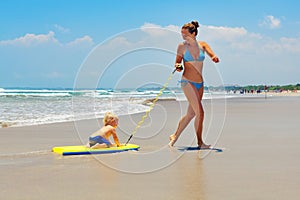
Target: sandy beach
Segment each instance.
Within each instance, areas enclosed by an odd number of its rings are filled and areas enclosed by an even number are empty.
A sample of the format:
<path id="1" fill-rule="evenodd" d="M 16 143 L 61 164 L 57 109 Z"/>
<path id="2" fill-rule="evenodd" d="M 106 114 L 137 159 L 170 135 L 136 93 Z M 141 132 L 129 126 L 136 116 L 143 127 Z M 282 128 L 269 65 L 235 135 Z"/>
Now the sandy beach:
<path id="1" fill-rule="evenodd" d="M 226 100 L 204 100 L 205 114 L 205 137 L 207 142 L 223 150 L 222 152 L 202 150 L 181 151 L 180 148 L 196 146 L 193 124 L 189 125 L 173 148 L 168 147 L 168 137 L 176 130 L 178 121 L 185 111 L 188 103 L 175 101 L 159 101 L 148 118 L 130 142 L 142 146 L 138 152 L 129 151 L 121 153 L 96 155 L 72 156 L 63 156 L 52 153 L 51 149 L 55 146 L 78 145 L 85 144 L 90 133 L 98 129 L 101 124 L 101 120 L 85 120 L 73 122 L 20 127 L 0 128 L 0 199 L 28 199 L 32 200 L 49 199 L 149 199 L 190 199 L 213 200 L 226 199 L 230 200 L 239 199 L 299 199 L 300 171 L 300 123 L 300 96 L 288 97 L 281 97 L 273 96 L 266 99 L 262 96 L 249 98 L 230 98 Z M 121 142 L 125 142 L 143 113 L 120 116 L 120 125 L 117 130 Z"/>

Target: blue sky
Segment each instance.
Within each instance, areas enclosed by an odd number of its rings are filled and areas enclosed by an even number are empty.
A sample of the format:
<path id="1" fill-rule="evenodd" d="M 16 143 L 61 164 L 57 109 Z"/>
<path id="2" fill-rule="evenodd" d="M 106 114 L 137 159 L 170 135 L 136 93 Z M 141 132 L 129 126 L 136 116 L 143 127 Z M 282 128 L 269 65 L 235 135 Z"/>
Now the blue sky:
<path id="1" fill-rule="evenodd" d="M 109 70 L 104 66 L 98 65 L 112 54 L 117 56 L 118 49 L 124 48 L 124 52 L 132 47 L 142 48 L 136 44 L 150 45 L 176 52 L 176 46 L 181 40 L 178 32 L 183 24 L 192 20 L 198 20 L 201 25 L 198 39 L 207 41 L 222 60 L 217 66 L 207 61 L 207 79 L 210 79 L 209 68 L 216 68 L 220 80 L 225 84 L 291 84 L 299 83 L 300 67 L 300 15 L 298 11 L 300 3 L 292 1 L 260 1 L 256 0 L 248 1 L 231 0 L 225 1 L 203 1 L 199 0 L 181 1 L 160 1 L 156 0 L 146 1 L 129 0 L 125 1 L 117 0 L 80 0 L 24 0 L 2 0 L 0 4 L 0 87 L 73 87 L 79 78 L 86 83 L 85 87 L 112 87 L 121 82 L 124 77 L 128 78 L 126 87 L 136 87 L 135 84 L 140 84 L 153 73 L 156 75 L 154 81 L 162 84 L 168 76 L 168 70 L 157 70 L 157 66 L 164 65 L 172 66 L 174 61 L 174 55 L 163 53 L 145 51 L 138 56 L 127 55 L 126 62 L 117 66 L 111 65 Z M 85 66 L 97 48 L 104 50 L 95 62 L 99 68 L 90 86 L 88 83 L 89 75 L 94 69 Z M 152 34 L 150 27 L 165 29 L 177 32 L 178 36 Z M 147 66 L 156 70 L 145 73 L 136 66 Z M 122 41 L 110 49 L 103 49 L 109 42 Z M 135 35 L 135 40 L 130 39 L 131 35 Z M 179 80 L 179 73 L 174 78 Z M 150 53 L 153 60 L 148 59 Z M 148 63 L 156 63 L 153 67 Z M 130 73 L 136 78 L 130 78 Z M 80 72 L 85 71 L 84 75 Z"/>

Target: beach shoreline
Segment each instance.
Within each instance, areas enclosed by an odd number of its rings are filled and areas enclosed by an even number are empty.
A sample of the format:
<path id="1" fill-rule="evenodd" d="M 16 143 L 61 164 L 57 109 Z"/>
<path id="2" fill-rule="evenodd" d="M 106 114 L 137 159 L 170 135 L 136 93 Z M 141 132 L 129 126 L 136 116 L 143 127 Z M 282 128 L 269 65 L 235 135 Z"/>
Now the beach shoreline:
<path id="1" fill-rule="evenodd" d="M 82 113 L 78 112 L 77 103 L 77 99 L 75 96 L 74 99 L 69 99 L 70 103 L 69 108 L 71 105 L 71 111 L 73 108 L 73 114 L 70 113 L 66 116 L 59 116 L 62 114 L 53 115 L 54 118 L 50 121 L 51 117 L 43 116 L 48 120 L 30 119 L 30 118 L 26 120 L 30 122 L 22 122 L 17 121 L 5 120 L 5 117 L 0 120 L 0 129 L 3 128 L 16 127 L 31 126 L 47 124 L 51 124 L 69 122 L 99 118 L 99 114 L 93 110 L 97 107 L 96 104 L 93 104 L 94 108 L 86 108 L 91 112 L 85 117 L 82 116 Z M 214 99 L 244 98 L 259 98 L 282 97 L 300 97 L 300 91 L 286 91 L 278 92 L 268 91 L 270 92 L 238 94 L 230 92 L 225 93 L 224 91 L 220 93 L 216 92 L 206 93 L 203 98 L 203 101 Z M 126 111 L 120 115 L 128 115 L 128 111 L 131 114 L 141 113 L 145 112 L 155 99 L 154 97 L 150 98 L 135 98 L 131 97 L 126 100 L 126 106 L 131 106 L 132 103 L 132 108 L 123 108 L 128 110 L 127 114 Z M 158 101 L 186 101 L 186 100 L 183 94 L 175 94 L 180 96 L 178 96 L 163 98 L 159 98 Z M 118 100 L 113 97 L 109 97 L 111 102 L 117 102 L 110 105 L 111 109 L 118 104 Z M 130 111 L 130 109 L 134 108 L 134 104 L 140 106 L 145 106 L 143 107 L 139 107 L 134 111 Z M 17 112 L 24 112 L 22 109 Z M 53 111 L 50 110 L 50 116 Z M 23 115 L 28 115 L 27 113 L 23 113 Z M 103 111 L 100 115 L 104 115 Z M 23 108 L 23 105 L 18 105 Z M 45 101 L 44 104 L 48 104 Z M 42 108 L 37 107 L 41 110 Z M 59 94 L 62 92 L 61 90 Z M 37 110 L 34 111 L 37 112 Z"/>
<path id="2" fill-rule="evenodd" d="M 289 97 L 272 97 L 266 99 L 262 97 L 252 98 L 238 98 L 203 100 L 206 115 L 205 120 L 205 140 L 209 143 L 216 143 L 215 147 L 222 148 L 223 152 L 209 151 L 179 151 L 178 147 L 196 146 L 193 124 L 189 125 L 173 148 L 168 148 L 168 138 L 175 130 L 180 117 L 184 114 L 188 103 L 184 101 L 159 101 L 141 128 L 130 142 L 142 146 L 138 152 L 127 152 L 104 155 L 70 156 L 64 157 L 50 151 L 55 146 L 78 145 L 85 144 L 90 133 L 98 129 L 101 124 L 101 119 L 94 119 L 32 126 L 1 128 L 0 133 L 0 173 L 1 177 L 0 196 L 4 199 L 83 199 L 91 198 L 110 199 L 205 199 L 209 200 L 220 199 L 293 199 L 299 196 L 298 186 L 300 182 L 298 177 L 300 162 L 298 158 L 300 150 L 299 139 L 300 126 L 298 122 L 300 101 L 299 96 Z M 120 116 L 120 125 L 117 130 L 121 142 L 125 142 L 137 123 L 144 113 Z"/>

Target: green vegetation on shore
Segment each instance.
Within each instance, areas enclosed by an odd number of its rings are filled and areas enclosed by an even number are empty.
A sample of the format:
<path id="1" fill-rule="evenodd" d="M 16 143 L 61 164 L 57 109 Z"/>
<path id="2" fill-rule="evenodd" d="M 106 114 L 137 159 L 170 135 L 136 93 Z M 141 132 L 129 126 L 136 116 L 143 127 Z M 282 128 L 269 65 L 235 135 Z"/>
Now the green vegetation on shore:
<path id="1" fill-rule="evenodd" d="M 300 85 L 299 83 L 295 85 L 290 84 L 288 85 L 256 85 L 240 86 L 234 85 L 236 86 L 225 86 L 225 90 L 229 91 L 231 90 L 235 91 L 236 90 L 244 90 L 248 91 L 253 90 L 257 91 L 260 90 L 265 90 L 265 86 L 268 91 L 281 91 L 285 90 L 285 91 L 289 90 L 291 91 L 296 90 L 300 90 Z"/>

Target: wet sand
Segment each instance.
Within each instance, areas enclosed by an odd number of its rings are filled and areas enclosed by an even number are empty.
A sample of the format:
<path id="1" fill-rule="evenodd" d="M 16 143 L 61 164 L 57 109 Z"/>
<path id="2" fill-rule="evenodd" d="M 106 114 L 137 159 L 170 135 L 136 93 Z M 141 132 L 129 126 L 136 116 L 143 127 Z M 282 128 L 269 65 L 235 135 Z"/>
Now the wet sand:
<path id="1" fill-rule="evenodd" d="M 173 148 L 167 148 L 169 135 L 175 131 L 179 119 L 185 112 L 187 106 L 186 102 L 166 101 L 160 101 L 151 113 L 149 117 L 130 142 L 142 146 L 138 152 L 131 151 L 122 153 L 99 155 L 69 156 L 63 156 L 52 153 L 51 149 L 55 146 L 78 145 L 87 143 L 87 136 L 101 126 L 101 120 L 87 120 L 75 122 L 23 127 L 0 128 L 0 195 L 1 199 L 123 199 L 220 199 L 299 199 L 300 171 L 300 123 L 300 97 L 270 97 L 266 99 L 262 97 L 253 98 L 234 98 L 225 100 L 207 100 L 203 102 L 205 109 L 205 141 L 223 150 L 223 152 L 202 150 L 182 151 L 177 149 L 183 147 L 196 146 L 193 122 L 189 125 Z M 143 114 L 136 114 L 125 116 L 120 116 L 120 124 L 117 131 L 121 142 L 125 142 L 139 120 Z"/>

